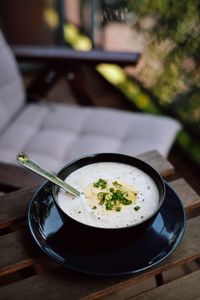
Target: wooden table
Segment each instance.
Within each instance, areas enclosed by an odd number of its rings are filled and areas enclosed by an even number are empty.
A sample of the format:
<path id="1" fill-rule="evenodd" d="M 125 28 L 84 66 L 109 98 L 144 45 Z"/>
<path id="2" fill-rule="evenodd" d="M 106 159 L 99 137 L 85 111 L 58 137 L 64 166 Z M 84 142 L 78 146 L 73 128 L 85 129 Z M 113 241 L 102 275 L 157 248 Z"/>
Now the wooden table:
<path id="1" fill-rule="evenodd" d="M 53 262 L 42 253 L 32 241 L 26 222 L 27 208 L 36 187 L 27 188 L 0 196 L 0 247 L 1 251 L 0 258 L 0 270 L 1 278 L 0 299 L 40 299 L 44 297 L 47 299 L 95 299 L 99 298 L 110 299 L 126 299 L 126 290 L 150 278 L 156 278 L 157 285 L 153 288 L 148 289 L 130 298 L 131 299 L 200 299 L 200 271 L 198 266 L 193 272 L 163 285 L 161 274 L 178 266 L 182 266 L 196 260 L 200 257 L 200 218 L 199 214 L 200 202 L 200 198 L 184 179 L 177 179 L 170 182 L 182 200 L 186 209 L 187 219 L 186 231 L 183 239 L 175 251 L 171 254 L 169 258 L 149 271 L 136 275 L 120 277 L 99 277 L 81 274 L 64 268 Z M 164 177 L 168 178 L 174 174 L 174 167 L 154 150 L 139 157 L 151 165 Z"/>

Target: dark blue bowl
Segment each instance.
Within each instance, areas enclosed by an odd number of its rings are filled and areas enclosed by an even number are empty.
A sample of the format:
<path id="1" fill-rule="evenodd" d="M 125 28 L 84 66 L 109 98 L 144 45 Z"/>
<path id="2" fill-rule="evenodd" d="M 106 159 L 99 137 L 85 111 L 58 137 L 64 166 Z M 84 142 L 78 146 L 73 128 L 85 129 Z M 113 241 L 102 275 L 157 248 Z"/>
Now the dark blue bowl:
<path id="1" fill-rule="evenodd" d="M 100 162 L 114 162 L 127 164 L 136 167 L 141 170 L 147 174 L 152 178 L 156 185 L 158 189 L 159 193 L 159 203 L 157 208 L 155 212 L 147 218 L 138 223 L 128 226 L 124 227 L 110 228 L 104 228 L 91 226 L 77 221 L 72 218 L 63 211 L 59 206 L 57 202 L 57 195 L 59 191 L 59 187 L 56 185 L 52 185 L 52 192 L 55 204 L 58 210 L 60 216 L 64 223 L 66 223 L 70 226 L 72 226 L 73 233 L 78 235 L 82 234 L 85 236 L 91 236 L 91 238 L 98 234 L 98 238 L 101 242 L 101 239 L 106 239 L 110 242 L 110 236 L 112 233 L 112 243 L 116 236 L 116 241 L 119 237 L 119 234 L 126 239 L 126 233 L 134 230 L 136 234 L 141 234 L 142 231 L 147 229 L 147 228 L 153 221 L 157 215 L 162 205 L 165 198 L 165 186 L 164 182 L 161 177 L 156 170 L 149 165 L 143 161 L 137 158 L 121 154 L 111 153 L 102 153 L 98 154 L 94 154 L 82 157 L 74 160 L 65 165 L 59 172 L 58 175 L 63 180 L 76 170 L 87 165 Z"/>

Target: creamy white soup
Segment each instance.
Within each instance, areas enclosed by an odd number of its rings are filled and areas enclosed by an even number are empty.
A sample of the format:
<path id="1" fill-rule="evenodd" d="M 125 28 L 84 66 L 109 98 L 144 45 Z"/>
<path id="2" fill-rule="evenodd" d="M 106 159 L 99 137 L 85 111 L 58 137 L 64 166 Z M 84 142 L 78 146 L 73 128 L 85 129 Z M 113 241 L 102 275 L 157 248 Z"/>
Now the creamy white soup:
<path id="1" fill-rule="evenodd" d="M 58 195 L 57 202 L 60 208 L 68 215 L 72 218 L 80 222 L 91 226 L 105 228 L 115 228 L 124 227 L 136 224 L 146 219 L 154 213 L 158 206 L 159 200 L 159 193 L 156 185 L 150 176 L 137 168 L 126 164 L 111 162 L 104 162 L 100 163 L 96 163 L 85 166 L 71 173 L 65 180 L 69 184 L 81 192 L 80 198 L 65 192 L 64 190 L 60 189 Z"/>

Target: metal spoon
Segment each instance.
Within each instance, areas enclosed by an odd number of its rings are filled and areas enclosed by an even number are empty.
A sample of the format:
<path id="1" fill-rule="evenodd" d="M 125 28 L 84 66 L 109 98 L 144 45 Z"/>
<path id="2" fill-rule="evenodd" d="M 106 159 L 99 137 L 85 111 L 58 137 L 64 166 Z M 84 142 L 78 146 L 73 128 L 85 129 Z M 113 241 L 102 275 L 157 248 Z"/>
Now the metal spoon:
<path id="1" fill-rule="evenodd" d="M 34 172 L 45 178 L 59 186 L 68 192 L 76 196 L 80 196 L 80 192 L 65 182 L 54 174 L 52 173 L 40 166 L 29 158 L 27 154 L 20 152 L 17 156 L 17 160 L 19 163 L 20 164 Z"/>

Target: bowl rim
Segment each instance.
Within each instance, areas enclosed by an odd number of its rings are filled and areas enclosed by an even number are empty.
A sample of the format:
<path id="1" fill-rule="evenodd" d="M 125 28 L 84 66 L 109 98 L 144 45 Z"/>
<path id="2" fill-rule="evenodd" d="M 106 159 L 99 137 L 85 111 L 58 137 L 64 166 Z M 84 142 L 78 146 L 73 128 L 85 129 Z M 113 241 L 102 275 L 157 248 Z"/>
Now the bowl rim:
<path id="1" fill-rule="evenodd" d="M 163 203 L 165 198 L 166 192 L 164 181 L 159 173 L 150 165 L 144 161 L 134 156 L 119 153 L 106 152 L 102 153 L 94 153 L 78 157 L 68 162 L 58 171 L 57 176 L 64 180 L 68 176 L 76 170 L 85 166 L 88 165 L 100 162 L 113 162 L 125 164 L 134 166 L 144 172 L 152 178 L 158 189 L 159 193 L 159 203 L 155 211 L 146 218 L 141 220 L 141 221 L 134 224 L 128 226 L 114 227 L 101 227 L 90 225 L 86 223 L 81 222 L 73 218 L 69 215 L 61 208 L 56 200 L 58 194 L 56 191 L 60 189 L 56 184 L 52 184 L 52 196 L 57 208 L 62 212 L 64 216 L 70 219 L 74 222 L 83 226 L 99 230 L 123 230 L 131 228 L 135 228 L 144 223 L 151 220 L 153 217 L 157 215 Z M 64 171 L 71 166 L 77 163 L 83 162 L 88 159 L 90 160 L 94 159 L 100 159 L 104 157 L 108 159 L 108 157 L 112 157 L 125 159 L 132 160 L 143 166 L 146 169 L 154 174 L 153 178 L 149 173 L 144 171 L 144 169 L 138 167 L 133 164 L 128 163 L 120 161 L 111 160 L 102 160 L 84 164 L 78 168 L 76 168 L 69 173 L 65 178 L 60 177 Z M 155 181 L 154 177 L 157 177 L 160 185 L 160 189 Z"/>

